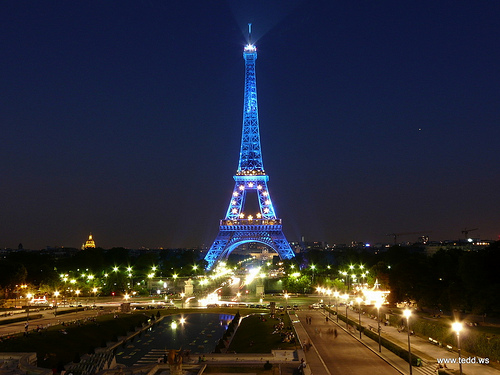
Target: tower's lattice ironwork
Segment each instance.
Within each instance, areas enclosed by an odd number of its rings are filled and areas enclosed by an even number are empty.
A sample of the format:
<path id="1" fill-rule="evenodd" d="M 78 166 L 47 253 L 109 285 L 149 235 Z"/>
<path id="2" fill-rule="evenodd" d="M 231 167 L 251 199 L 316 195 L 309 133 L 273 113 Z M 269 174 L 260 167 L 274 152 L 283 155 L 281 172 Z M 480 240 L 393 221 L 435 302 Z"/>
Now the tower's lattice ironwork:
<path id="1" fill-rule="evenodd" d="M 226 258 L 237 247 L 245 243 L 254 242 L 265 244 L 277 252 L 282 259 L 291 259 L 294 254 L 282 231 L 282 222 L 276 215 L 267 185 L 269 177 L 264 170 L 261 150 L 259 126 L 255 68 L 255 63 L 257 56 L 256 47 L 250 43 L 244 48 L 243 55 L 245 62 L 245 82 L 242 135 L 239 162 L 237 171 L 234 177 L 235 183 L 225 218 L 220 223 L 219 234 L 205 257 L 208 264 L 207 268 L 211 269 L 218 260 Z M 248 213 L 244 211 L 247 193 L 257 193 L 260 212 L 254 213 Z"/>

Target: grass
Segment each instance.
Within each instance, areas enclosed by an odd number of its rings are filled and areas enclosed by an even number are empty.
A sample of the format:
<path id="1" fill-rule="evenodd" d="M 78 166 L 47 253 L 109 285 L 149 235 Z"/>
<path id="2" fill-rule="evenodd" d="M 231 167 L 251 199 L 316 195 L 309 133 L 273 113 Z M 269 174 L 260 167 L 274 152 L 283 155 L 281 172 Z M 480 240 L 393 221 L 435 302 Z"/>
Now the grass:
<path id="1" fill-rule="evenodd" d="M 291 327 L 292 324 L 288 316 L 284 314 L 278 315 L 272 319 L 268 313 L 263 315 L 251 315 L 243 319 L 232 340 L 228 350 L 229 352 L 246 353 L 269 353 L 273 350 L 279 349 L 288 350 L 292 350 L 296 348 L 295 343 L 284 343 L 280 334 L 273 334 L 274 326 L 279 322 L 278 317 L 284 320 L 285 328 Z M 285 329 L 284 332 L 293 332 L 289 329 Z M 261 320 L 264 316 L 265 321 Z"/>

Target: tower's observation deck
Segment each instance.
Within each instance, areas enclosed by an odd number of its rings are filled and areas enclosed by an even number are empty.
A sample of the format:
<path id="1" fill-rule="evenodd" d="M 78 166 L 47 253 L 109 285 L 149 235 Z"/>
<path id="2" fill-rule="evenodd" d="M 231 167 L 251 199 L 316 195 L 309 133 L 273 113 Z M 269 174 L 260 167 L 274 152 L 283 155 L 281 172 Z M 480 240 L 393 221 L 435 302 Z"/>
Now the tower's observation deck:
<path id="1" fill-rule="evenodd" d="M 216 261 L 229 255 L 237 246 L 249 242 L 257 242 L 265 244 L 273 249 L 283 258 L 288 259 L 293 257 L 294 255 L 282 231 L 282 222 L 276 215 L 267 185 L 269 178 L 265 173 L 263 164 L 260 137 L 256 83 L 255 64 L 257 57 L 257 48 L 249 42 L 244 48 L 243 55 L 245 62 L 245 81 L 242 134 L 240 153 L 238 167 L 236 173 L 233 177 L 235 181 L 234 187 L 225 218 L 220 223 L 219 234 L 204 259 L 208 262 L 208 269 L 212 268 Z M 246 197 L 248 193 L 257 193 L 260 212 L 250 213 L 244 211 Z"/>

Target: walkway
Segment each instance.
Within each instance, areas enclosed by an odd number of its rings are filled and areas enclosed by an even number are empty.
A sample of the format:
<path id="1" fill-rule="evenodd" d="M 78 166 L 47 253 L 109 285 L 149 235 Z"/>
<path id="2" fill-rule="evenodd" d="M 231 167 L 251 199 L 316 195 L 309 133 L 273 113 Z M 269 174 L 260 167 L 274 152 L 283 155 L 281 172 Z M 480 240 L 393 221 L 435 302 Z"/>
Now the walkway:
<path id="1" fill-rule="evenodd" d="M 443 358 L 458 359 L 458 353 L 436 345 L 432 344 L 426 339 L 416 336 L 411 336 L 411 345 L 412 351 L 420 356 L 426 362 L 434 368 L 437 368 L 437 358 Z M 500 375 L 500 371 L 491 366 L 477 364 L 470 364 L 464 363 L 462 365 L 463 373 L 467 375 Z M 398 332 L 396 327 L 388 326 L 382 326 L 382 336 L 386 337 L 391 341 L 398 344 L 403 347 L 407 347 L 408 343 L 407 338 L 407 332 Z M 376 326 L 376 320 L 373 320 L 361 314 L 362 325 L 367 327 L 368 325 Z M 356 319 L 360 316 L 356 312 L 349 310 L 349 319 Z M 449 364 L 446 366 L 450 369 L 459 369 L 458 363 L 456 364 Z"/>
<path id="2" fill-rule="evenodd" d="M 375 352 L 343 329 L 342 327 L 331 321 L 326 322 L 325 317 L 320 310 L 304 310 L 291 313 L 291 317 L 295 328 L 303 347 L 310 343 L 312 347 L 304 353 L 307 365 L 305 374 L 322 375 L 359 375 L 363 374 L 378 375 L 400 375 L 404 373 L 394 367 L 390 360 L 380 356 Z M 310 323 L 305 319 L 310 317 Z M 333 334 L 337 330 L 337 337 Z M 405 364 L 404 360 L 397 358 Z"/>

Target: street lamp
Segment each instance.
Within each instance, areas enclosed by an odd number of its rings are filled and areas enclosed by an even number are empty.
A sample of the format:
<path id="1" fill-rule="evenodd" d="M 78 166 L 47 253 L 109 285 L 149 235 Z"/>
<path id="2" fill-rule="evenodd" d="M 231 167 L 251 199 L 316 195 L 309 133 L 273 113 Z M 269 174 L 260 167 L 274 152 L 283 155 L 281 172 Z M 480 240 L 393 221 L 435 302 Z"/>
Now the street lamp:
<path id="1" fill-rule="evenodd" d="M 361 307 L 362 298 L 358 297 L 356 299 L 357 303 L 358 301 L 358 305 L 359 323 L 359 334 L 361 340 L 362 338 L 361 321 Z"/>
<path id="2" fill-rule="evenodd" d="M 346 303 L 345 301 L 346 309 L 346 328 L 349 329 L 348 320 L 348 300 L 349 296 L 347 293 L 343 295 L 343 299 L 345 299 Z"/>
<path id="3" fill-rule="evenodd" d="M 96 297 L 97 289 L 95 286 L 92 290 L 94 294 L 94 301 L 93 305 L 95 306 L 96 304 Z"/>
<path id="4" fill-rule="evenodd" d="M 462 367 L 461 356 L 460 337 L 460 332 L 462 329 L 463 328 L 462 323 L 458 322 L 454 322 L 452 325 L 452 329 L 456 332 L 457 337 L 458 357 L 459 363 L 460 375 L 462 375 Z"/>
<path id="5" fill-rule="evenodd" d="M 316 267 L 315 265 L 311 265 L 312 275 L 312 284 L 314 284 L 314 272 Z"/>
<path id="6" fill-rule="evenodd" d="M 345 277 L 345 282 L 347 285 L 347 289 L 349 292 L 349 283 L 348 279 L 349 275 L 346 271 L 344 271 L 340 273 Z"/>
<path id="7" fill-rule="evenodd" d="M 409 320 L 411 316 L 412 313 L 410 309 L 405 309 L 403 312 L 405 317 L 407 318 L 407 322 L 408 340 L 408 344 L 409 364 L 409 369 L 410 375 L 412 375 L 412 361 L 411 354 L 410 335 L 410 325 Z"/>
<path id="8" fill-rule="evenodd" d="M 60 294 L 59 291 L 55 291 L 54 293 L 55 299 L 55 301 L 54 316 L 58 315 L 57 314 L 57 298 L 59 295 Z"/>
<path id="9" fill-rule="evenodd" d="M 285 306 L 285 311 L 289 310 L 288 309 L 288 301 L 289 295 L 290 294 L 286 293 L 284 295 L 286 305 Z"/>
<path id="10" fill-rule="evenodd" d="M 328 296 L 328 305 L 329 309 L 328 312 L 330 318 L 331 316 L 331 296 L 332 292 L 331 289 L 328 289 L 326 292 Z"/>
<path id="11" fill-rule="evenodd" d="M 338 311 L 339 297 L 340 295 L 338 291 L 336 291 L 335 290 L 334 295 L 336 298 L 336 312 L 337 324 L 339 319 L 338 315 Z"/>
<path id="12" fill-rule="evenodd" d="M 80 292 L 80 290 L 76 290 L 75 292 L 76 296 L 76 310 L 78 313 L 78 299 Z"/>
<path id="13" fill-rule="evenodd" d="M 30 299 L 31 299 L 33 295 L 30 293 L 29 292 L 26 296 L 27 300 L 27 322 L 29 325 L 29 316 L 30 306 L 29 302 L 30 304 Z"/>
<path id="14" fill-rule="evenodd" d="M 381 337 L 380 320 L 380 312 L 381 302 L 379 301 L 377 301 L 375 305 L 375 306 L 377 309 L 377 314 L 378 330 L 378 334 L 379 338 L 378 342 L 379 346 L 379 352 L 381 352 Z"/>

